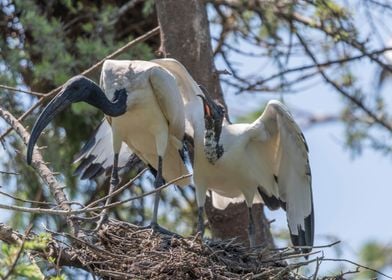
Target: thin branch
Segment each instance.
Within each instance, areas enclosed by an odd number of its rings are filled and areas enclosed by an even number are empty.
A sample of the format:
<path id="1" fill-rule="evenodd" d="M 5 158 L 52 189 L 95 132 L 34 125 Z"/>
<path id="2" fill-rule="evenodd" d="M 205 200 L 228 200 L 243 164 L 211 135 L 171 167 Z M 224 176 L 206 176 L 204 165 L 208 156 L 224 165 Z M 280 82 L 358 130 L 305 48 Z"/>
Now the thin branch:
<path id="1" fill-rule="evenodd" d="M 13 199 L 19 201 L 27 203 L 37 204 L 40 205 L 55 206 L 55 204 L 49 202 L 45 202 L 30 200 L 19 198 L 7 193 L 0 191 L 0 195 L 3 195 Z"/>
<path id="2" fill-rule="evenodd" d="M 294 246 L 290 247 L 276 248 L 269 248 L 270 251 L 278 251 L 285 250 L 289 248 L 298 249 L 316 249 L 329 248 L 334 246 L 342 242 L 339 240 L 325 245 L 311 246 Z"/>
<path id="3" fill-rule="evenodd" d="M 6 275 L 1 278 L 5 280 L 8 279 L 11 275 L 11 274 L 14 270 L 16 266 L 18 261 L 20 258 L 23 251 L 26 239 L 26 236 L 28 236 L 32 228 L 32 225 L 30 225 L 25 232 L 24 236 L 23 237 L 19 248 L 14 260 L 13 261 L 10 268 L 6 274 Z"/>
<path id="4" fill-rule="evenodd" d="M 366 0 L 366 2 L 368 2 L 376 6 L 380 7 L 384 9 L 387 9 L 392 10 L 392 5 L 384 3 L 379 2 L 381 1 L 371 0 Z"/>
<path id="5" fill-rule="evenodd" d="M 335 38 L 339 34 L 324 28 L 322 24 L 318 23 L 307 17 L 301 14 L 294 12 L 289 15 L 283 12 L 279 11 L 278 14 L 279 15 L 290 21 L 294 20 L 302 24 L 312 28 L 315 28 L 323 32 L 330 37 Z M 370 52 L 366 48 L 364 43 L 359 42 L 359 41 L 346 38 L 344 36 L 340 36 L 339 39 L 340 42 L 343 42 L 352 47 L 356 49 L 366 56 L 371 60 L 375 62 L 382 67 L 387 69 L 388 71 L 392 72 L 392 66 L 387 64 L 383 62 Z"/>
<path id="6" fill-rule="evenodd" d="M 38 97 L 42 97 L 46 95 L 45 94 L 33 91 L 24 90 L 17 88 L 4 85 L 1 85 L 0 83 L 0 88 L 3 89 L 10 90 L 10 91 L 26 93 L 27 94 Z"/>
<path id="7" fill-rule="evenodd" d="M 303 46 L 305 50 L 308 55 L 312 60 L 317 67 L 321 75 L 327 83 L 331 85 L 332 86 L 345 97 L 350 100 L 350 101 L 361 109 L 376 123 L 387 129 L 391 134 L 392 132 L 392 125 L 385 120 L 377 116 L 372 110 L 365 106 L 365 104 L 353 96 L 342 88 L 335 82 L 328 77 L 324 71 L 322 67 L 320 67 L 316 58 L 300 34 L 296 32 L 296 35 L 299 40 Z"/>
<path id="8" fill-rule="evenodd" d="M 6 171 L 1 171 L 0 169 L 0 174 L 10 175 L 14 175 L 18 176 L 22 174 L 19 173 Z"/>
<path id="9" fill-rule="evenodd" d="M 337 64 L 342 64 L 353 61 L 362 59 L 363 58 L 367 57 L 367 54 L 359 54 L 359 55 L 343 58 L 328 61 L 316 64 L 310 64 L 286 69 L 254 83 L 247 88 L 244 88 L 244 90 L 251 90 L 257 86 L 265 83 L 276 78 L 278 78 L 282 76 L 290 73 L 302 71 L 315 68 L 323 68 Z M 392 51 L 392 48 L 385 48 L 371 52 L 371 55 L 379 55 L 388 51 Z"/>
<path id="10" fill-rule="evenodd" d="M 346 262 L 361 268 L 363 268 L 370 271 L 374 272 L 385 277 L 389 279 L 392 279 L 392 276 L 387 275 L 384 273 L 375 269 L 357 263 L 346 259 L 338 258 L 325 258 L 321 259 L 324 261 L 339 262 Z"/>
<path id="11" fill-rule="evenodd" d="M 34 147 L 32 159 L 32 163 L 35 168 L 40 176 L 47 185 L 51 193 L 55 199 L 60 208 L 64 211 L 69 212 L 71 209 L 69 202 L 66 195 L 63 190 L 63 186 L 59 184 L 53 174 L 44 162 L 42 157 L 38 149 Z M 16 132 L 22 140 L 25 145 L 27 146 L 30 135 L 16 118 L 10 113 L 6 110 L 0 107 L 0 115 Z M 71 220 L 72 219 L 67 219 L 68 223 L 73 230 L 75 234 L 78 234 L 78 225 Z"/>
<path id="12" fill-rule="evenodd" d="M 42 208 L 32 208 L 12 205 L 0 204 L 0 209 L 12 210 L 15 211 L 32 213 L 43 214 L 50 214 L 54 215 L 67 216 L 70 218 L 71 215 L 75 215 L 100 211 L 104 209 L 108 209 L 113 208 L 131 201 L 139 199 L 155 193 L 171 185 L 180 180 L 191 177 L 193 174 L 186 174 L 170 181 L 164 185 L 151 191 L 144 193 L 140 195 L 123 200 L 112 203 L 105 206 L 90 207 L 86 207 L 81 209 L 71 210 L 73 209 L 67 210 L 46 209 Z M 67 220 L 73 220 L 72 218 Z"/>
<path id="13" fill-rule="evenodd" d="M 128 182 L 118 189 L 113 192 L 109 195 L 107 195 L 99 199 L 92 202 L 85 207 L 86 208 L 90 208 L 96 205 L 100 202 L 105 201 L 110 197 L 110 198 L 115 196 L 120 193 L 131 185 L 143 174 L 149 169 L 147 167 L 140 172 L 133 178 Z"/>

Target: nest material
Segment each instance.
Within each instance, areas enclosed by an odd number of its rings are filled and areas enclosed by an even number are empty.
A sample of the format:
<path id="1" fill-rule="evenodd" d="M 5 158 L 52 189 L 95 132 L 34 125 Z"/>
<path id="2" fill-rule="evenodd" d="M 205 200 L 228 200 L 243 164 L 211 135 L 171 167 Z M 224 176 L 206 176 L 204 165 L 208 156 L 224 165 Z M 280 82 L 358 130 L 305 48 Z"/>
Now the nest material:
<path id="1" fill-rule="evenodd" d="M 198 237 L 183 238 L 178 236 L 171 236 L 154 233 L 149 229 L 142 229 L 123 223 L 117 223 L 109 222 L 98 234 L 98 240 L 92 244 L 79 243 L 76 256 L 82 264 L 89 268 L 95 275 L 107 279 L 272 279 L 303 279 L 292 273 L 285 262 L 276 258 L 277 253 L 267 249 L 260 251 L 251 251 L 233 239 L 226 241 L 210 241 L 202 240 Z"/>

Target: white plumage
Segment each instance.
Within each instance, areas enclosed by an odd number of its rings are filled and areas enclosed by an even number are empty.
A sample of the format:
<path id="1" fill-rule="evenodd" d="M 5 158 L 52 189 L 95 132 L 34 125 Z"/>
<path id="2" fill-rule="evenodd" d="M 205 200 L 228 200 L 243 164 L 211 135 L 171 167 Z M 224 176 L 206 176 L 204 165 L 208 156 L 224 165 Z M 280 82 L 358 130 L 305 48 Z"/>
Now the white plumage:
<path id="1" fill-rule="evenodd" d="M 205 96 L 194 80 L 180 63 L 172 59 L 162 59 L 148 62 L 111 61 L 104 64 L 102 86 L 110 96 L 116 88 L 126 88 L 129 93 L 127 115 L 113 119 L 112 128 L 131 149 L 146 162 L 154 166 L 156 155 L 150 151 L 160 151 L 159 145 L 155 150 L 153 141 L 146 142 L 146 138 L 154 139 L 151 135 L 165 134 L 164 124 L 155 120 L 167 120 L 171 124 L 170 118 L 164 116 L 172 114 L 179 117 L 173 122 L 181 124 L 175 129 L 168 127 L 168 152 L 164 157 L 163 174 L 165 179 L 169 180 L 186 173 L 186 169 L 177 152 L 183 131 L 182 119 L 185 123 L 185 130 L 194 140 L 194 178 L 199 214 L 202 213 L 207 190 L 212 190 L 213 205 L 223 210 L 230 203 L 237 203 L 245 200 L 249 208 L 254 203 L 263 202 L 272 209 L 281 207 L 286 210 L 288 223 L 294 245 L 313 246 L 314 222 L 310 169 L 308 159 L 308 149 L 302 133 L 285 106 L 278 101 L 270 101 L 261 116 L 251 124 L 231 124 L 224 120 L 218 144 L 223 147 L 223 154 L 218 156 L 205 144 L 215 139 L 206 139 L 205 119 L 202 99 L 197 96 Z M 146 100 L 153 103 L 163 99 L 154 92 L 173 93 L 166 103 L 150 105 L 144 105 Z M 141 114 L 147 110 L 141 110 L 138 106 L 146 106 L 143 108 L 164 108 L 160 114 L 154 116 Z M 250 231 L 250 244 L 254 246 L 254 237 Z M 176 78 L 177 90 L 172 82 L 172 77 Z M 131 74 L 132 80 L 126 77 Z M 135 137 L 136 130 L 140 135 Z M 123 77 L 119 82 L 117 77 Z M 154 124 L 149 127 L 144 124 Z M 137 126 L 144 123 L 143 127 Z M 168 71 L 171 75 L 167 76 Z"/>
<path id="2" fill-rule="evenodd" d="M 220 142 L 224 151 L 222 156 L 212 164 L 207 160 L 202 149 L 204 134 L 195 135 L 195 150 L 194 181 L 200 191 L 198 205 L 203 206 L 205 197 L 203 188 L 210 189 L 216 192 L 213 196 L 213 205 L 218 208 L 224 208 L 231 202 L 239 202 L 245 200 L 249 208 L 254 203 L 262 201 L 273 210 L 280 206 L 286 209 L 289 228 L 296 245 L 309 246 L 313 245 L 313 210 L 310 167 L 309 168 L 307 146 L 303 135 L 284 105 L 278 101 L 270 101 L 261 116 L 251 124 L 230 124 L 226 122 L 223 124 Z M 201 131 L 200 127 L 195 131 Z M 296 242 L 297 237 L 301 240 Z"/>
<path id="3" fill-rule="evenodd" d="M 82 76 L 77 76 L 69 80 L 58 95 L 47 105 L 35 123 L 29 143 L 27 161 L 31 162 L 32 150 L 41 132 L 54 116 L 72 103 L 84 101 L 103 111 L 106 115 L 107 121 L 103 123 L 96 133 L 91 145 L 81 153 L 80 159 L 85 159 L 78 171 L 83 172 L 86 177 L 93 177 L 94 173 L 111 165 L 113 169 L 109 194 L 118 185 L 118 165 L 122 163 L 124 157 L 119 155 L 121 150 L 127 152 L 125 158 L 133 153 L 156 170 L 155 187 L 161 186 L 165 181 L 173 180 L 188 172 L 180 154 L 183 148 L 183 140 L 185 132 L 185 116 L 183 102 L 174 76 L 162 67 L 153 62 L 132 60 L 106 60 L 103 65 L 100 80 L 100 87 L 90 80 Z M 159 197 L 159 191 L 156 195 L 152 222 L 152 226 L 157 229 L 157 216 Z M 181 186 L 189 184 L 189 179 L 183 179 L 175 183 Z M 106 213 L 104 211 L 98 224 L 98 228 L 106 217 Z M 110 123 L 111 130 L 107 132 Z M 107 149 L 101 150 L 104 145 Z M 106 203 L 110 202 L 109 198 Z"/>
<path id="4" fill-rule="evenodd" d="M 101 86 L 108 98 L 111 99 L 116 89 L 125 88 L 128 93 L 127 110 L 125 114 L 111 119 L 111 125 L 113 133 L 114 153 L 119 152 L 123 141 L 138 157 L 158 170 L 158 156 L 162 157 L 163 176 L 167 182 L 188 173 L 179 153 L 182 148 L 182 142 L 185 131 L 185 118 L 181 96 L 174 78 L 167 70 L 152 62 L 143 61 L 107 60 L 103 65 L 101 77 Z M 185 179 L 176 183 L 180 185 L 188 184 L 189 180 Z"/>
<path id="5" fill-rule="evenodd" d="M 194 137 L 194 179 L 198 206 L 203 208 L 207 190 L 212 190 L 213 203 L 216 208 L 224 208 L 230 203 L 237 203 L 245 200 L 249 208 L 254 203 L 262 201 L 273 210 L 280 206 L 286 209 L 288 223 L 294 245 L 307 246 L 313 246 L 314 220 L 310 168 L 308 160 L 308 148 L 302 132 L 293 119 L 285 105 L 278 101 L 273 100 L 268 103 L 263 114 L 251 124 L 231 124 L 224 120 L 219 143 L 223 148 L 223 155 L 212 163 L 206 152 L 206 136 L 203 107 L 197 95 L 205 96 L 192 78 L 181 64 L 174 60 L 167 59 L 158 62 L 175 76 L 185 103 L 185 114 L 187 118 L 187 123 L 192 128 L 187 128 L 187 132 Z M 252 244 L 254 237 L 250 236 Z"/>

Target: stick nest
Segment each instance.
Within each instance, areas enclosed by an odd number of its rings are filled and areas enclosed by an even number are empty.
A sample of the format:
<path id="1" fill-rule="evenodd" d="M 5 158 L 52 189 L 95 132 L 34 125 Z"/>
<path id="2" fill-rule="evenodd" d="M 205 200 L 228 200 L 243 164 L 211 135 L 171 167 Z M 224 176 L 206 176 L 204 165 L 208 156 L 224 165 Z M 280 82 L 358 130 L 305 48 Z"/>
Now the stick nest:
<path id="1" fill-rule="evenodd" d="M 282 256 L 282 252 L 272 251 L 268 249 L 251 251 L 235 240 L 221 241 L 202 240 L 198 237 L 183 238 L 178 236 L 171 236 L 154 233 L 149 229 L 141 229 L 124 223 L 110 222 L 99 231 L 97 237 L 93 244 L 81 242 L 77 247 L 75 256 L 84 266 L 89 267 L 94 274 L 105 279 L 272 279 L 304 279 L 292 273 Z"/>

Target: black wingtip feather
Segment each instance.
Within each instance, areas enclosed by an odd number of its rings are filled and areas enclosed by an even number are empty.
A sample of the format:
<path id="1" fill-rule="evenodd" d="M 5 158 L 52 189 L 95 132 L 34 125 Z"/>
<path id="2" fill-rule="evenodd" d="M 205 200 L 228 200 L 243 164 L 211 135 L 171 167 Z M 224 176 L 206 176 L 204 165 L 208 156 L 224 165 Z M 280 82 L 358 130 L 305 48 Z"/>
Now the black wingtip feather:
<path id="1" fill-rule="evenodd" d="M 84 170 L 88 168 L 90 164 L 94 161 L 96 157 L 94 156 L 88 156 L 88 157 L 82 160 L 82 161 L 77 167 L 73 173 L 73 176 L 80 176 L 84 171 Z"/>
<path id="2" fill-rule="evenodd" d="M 280 207 L 284 209 L 286 212 L 286 203 L 278 198 L 277 198 L 274 196 L 269 196 L 263 192 L 261 188 L 260 187 L 257 189 L 265 204 L 270 210 L 276 210 Z"/>
<path id="3" fill-rule="evenodd" d="M 295 235 L 290 232 L 291 241 L 294 246 L 305 246 L 310 248 L 301 248 L 300 251 L 305 254 L 310 253 L 312 250 L 311 246 L 312 247 L 314 243 L 314 219 L 313 208 L 312 206 L 312 211 L 310 215 L 307 216 L 304 220 L 305 226 L 305 230 L 304 230 L 300 227 L 298 227 L 298 235 Z M 308 259 L 308 256 L 305 256 L 306 259 Z"/>
<path id="4" fill-rule="evenodd" d="M 81 160 L 85 155 L 96 143 L 96 136 L 103 123 L 106 121 L 104 119 L 100 124 L 94 131 L 91 136 L 81 149 L 74 157 L 74 161 L 73 162 L 75 163 Z"/>
<path id="5" fill-rule="evenodd" d="M 93 163 L 84 171 L 81 177 L 82 180 L 87 179 L 91 179 L 95 178 L 100 171 L 101 170 L 102 170 L 101 173 L 104 171 L 101 165 L 99 164 L 95 164 Z"/>

